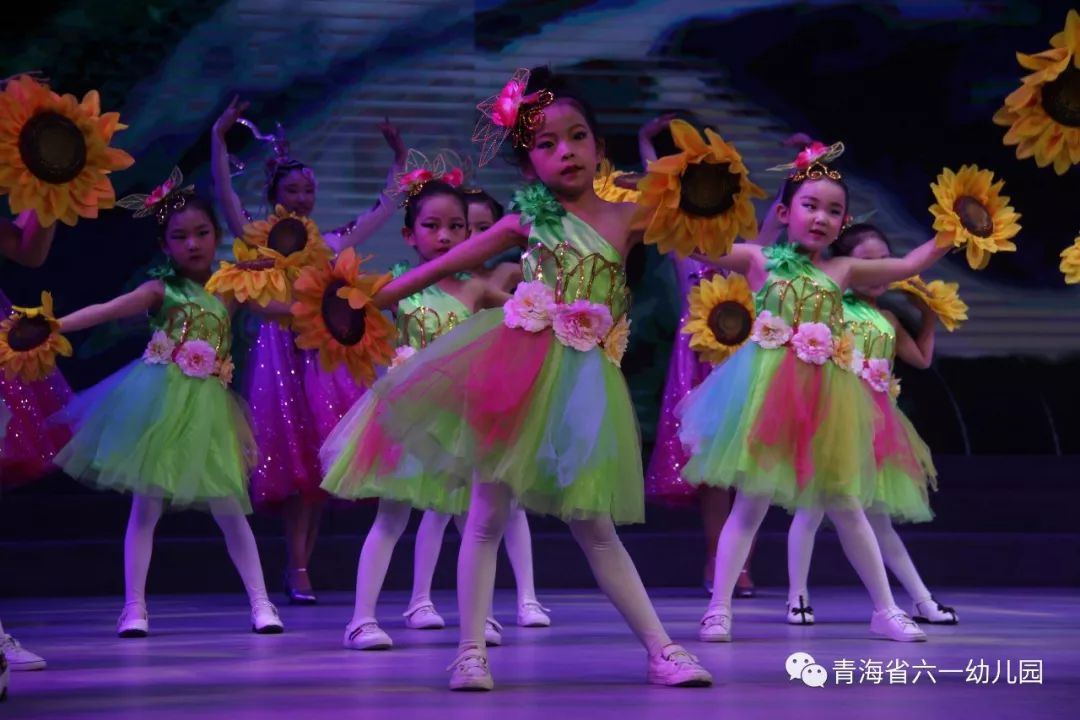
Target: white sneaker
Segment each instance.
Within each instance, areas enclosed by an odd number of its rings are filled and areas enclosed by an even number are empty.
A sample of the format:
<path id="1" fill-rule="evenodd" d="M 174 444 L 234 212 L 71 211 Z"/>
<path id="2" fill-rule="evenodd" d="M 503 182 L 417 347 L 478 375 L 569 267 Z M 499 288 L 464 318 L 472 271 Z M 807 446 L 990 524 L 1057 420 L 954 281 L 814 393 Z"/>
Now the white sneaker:
<path id="1" fill-rule="evenodd" d="M 898 642 L 921 642 L 927 640 L 927 636 L 910 617 L 898 607 L 894 606 L 884 610 L 873 612 L 871 623 L 871 631 L 876 634 L 881 635 Z"/>
<path id="2" fill-rule="evenodd" d="M 787 623 L 795 625 L 813 625 L 815 622 L 813 608 L 806 604 L 805 596 L 799 594 L 797 604 L 788 601 L 787 608 L 786 619 Z"/>
<path id="3" fill-rule="evenodd" d="M 451 691 L 490 691 L 494 689 L 494 682 L 488 666 L 487 658 L 483 651 L 477 648 L 469 648 L 459 654 L 452 664 L 447 669 L 452 671 L 449 687 Z"/>
<path id="4" fill-rule="evenodd" d="M 354 628 L 347 626 L 344 638 L 344 646 L 349 649 L 366 651 L 389 650 L 393 645 L 391 638 L 380 628 L 376 622 L 368 622 Z"/>
<path id="5" fill-rule="evenodd" d="M 658 655 L 649 657 L 648 683 L 676 687 L 706 687 L 712 685 L 713 681 L 711 674 L 699 664 L 697 658 L 686 651 L 682 646 L 675 644 L 669 644 Z"/>
<path id="6" fill-rule="evenodd" d="M 439 615 L 431 603 L 426 603 L 410 609 L 406 611 L 403 615 L 406 619 L 406 624 L 408 628 L 413 629 L 425 630 L 432 629 L 441 629 L 445 628 L 445 621 L 443 617 Z"/>
<path id="7" fill-rule="evenodd" d="M 723 611 L 717 611 L 713 612 L 708 612 L 701 622 L 701 627 L 699 630 L 699 639 L 704 642 L 731 642 L 731 616 Z"/>
<path id="8" fill-rule="evenodd" d="M 485 642 L 487 646 L 498 646 L 502 644 L 502 637 L 501 633 L 504 627 L 498 621 L 491 617 L 486 619 L 484 633 Z"/>
<path id="9" fill-rule="evenodd" d="M 36 654 L 22 647 L 16 639 L 9 634 L 0 635 L 0 654 L 5 655 L 10 671 L 22 671 L 41 670 L 46 668 L 46 661 Z"/>
<path id="10" fill-rule="evenodd" d="M 551 623 L 550 617 L 546 613 L 550 612 L 548 608 L 544 607 L 537 601 L 529 601 L 521 604 L 518 609 L 517 618 L 517 624 L 521 627 L 532 628 L 549 627 Z"/>
<path id="11" fill-rule="evenodd" d="M 283 624 L 276 608 L 269 600 L 259 600 L 251 607 L 252 632 L 259 634 L 278 634 L 283 633 L 284 629 Z"/>
<path id="12" fill-rule="evenodd" d="M 955 610 L 951 607 L 945 606 L 937 602 L 933 597 L 928 600 L 919 602 L 914 604 L 913 620 L 919 623 L 937 624 L 946 625 L 954 625 L 958 624 L 958 616 Z"/>
<path id="13" fill-rule="evenodd" d="M 124 604 L 117 626 L 117 635 L 122 638 L 139 638 L 148 636 L 148 615 L 145 604 L 138 602 Z"/>

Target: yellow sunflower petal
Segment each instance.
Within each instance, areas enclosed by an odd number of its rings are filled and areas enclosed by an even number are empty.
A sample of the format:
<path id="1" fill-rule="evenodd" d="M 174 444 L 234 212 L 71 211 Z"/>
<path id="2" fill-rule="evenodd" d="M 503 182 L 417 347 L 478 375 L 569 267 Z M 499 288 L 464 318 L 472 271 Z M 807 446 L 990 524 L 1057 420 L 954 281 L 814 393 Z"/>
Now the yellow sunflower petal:
<path id="1" fill-rule="evenodd" d="M 1071 246 L 1062 251 L 1060 255 L 1061 261 L 1059 268 L 1068 284 L 1075 284 L 1080 283 L 1080 235 L 1078 235 Z"/>
<path id="2" fill-rule="evenodd" d="M 1064 29 L 1049 40 L 1052 48 L 1035 54 L 1016 53 L 1017 60 L 1021 67 L 1032 72 L 1023 78 L 1020 86 L 1006 97 L 1004 106 L 994 116 L 994 122 L 1009 128 L 1003 139 L 1004 145 L 1015 146 L 1017 159 L 1034 158 L 1039 167 L 1053 167 L 1055 173 L 1061 175 L 1074 165 L 1080 163 L 1080 151 L 1074 153 L 1068 139 L 1075 130 L 1068 116 L 1066 93 L 1047 94 L 1043 92 L 1050 82 L 1076 82 L 1075 76 L 1070 80 L 1062 77 L 1062 72 L 1080 70 L 1080 16 L 1075 9 L 1068 11 Z M 1049 98 L 1055 98 L 1049 106 L 1042 105 Z"/>

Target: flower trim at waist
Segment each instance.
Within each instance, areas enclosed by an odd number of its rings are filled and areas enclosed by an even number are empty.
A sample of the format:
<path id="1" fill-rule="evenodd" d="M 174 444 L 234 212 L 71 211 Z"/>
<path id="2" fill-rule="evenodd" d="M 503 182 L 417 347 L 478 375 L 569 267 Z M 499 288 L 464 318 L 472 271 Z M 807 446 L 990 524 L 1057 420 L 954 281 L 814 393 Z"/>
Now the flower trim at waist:
<path id="1" fill-rule="evenodd" d="M 513 296 L 504 303 L 504 325 L 536 334 L 551 328 L 559 342 L 569 348 L 582 352 L 587 352 L 595 348 L 602 349 L 606 358 L 616 366 L 620 366 L 628 344 L 630 320 L 624 314 L 615 322 L 609 306 L 582 299 L 567 304 L 557 300 L 553 289 L 540 280 L 518 284 Z"/>
<path id="2" fill-rule="evenodd" d="M 223 386 L 228 386 L 232 381 L 234 366 L 230 356 L 219 358 L 213 345 L 204 340 L 190 340 L 177 344 L 163 330 L 158 330 L 153 335 L 142 356 L 144 363 L 152 365 L 162 365 L 175 364 L 185 376 L 201 379 L 217 377 Z"/>
<path id="3" fill-rule="evenodd" d="M 790 347 L 798 359 L 806 363 L 821 366 L 830 361 L 842 369 L 852 373 L 864 380 L 875 392 L 887 392 L 894 398 L 899 395 L 899 381 L 892 375 L 892 362 L 885 358 L 865 358 L 861 352 L 854 349 L 855 341 L 853 334 L 848 332 L 836 339 L 827 324 L 818 322 L 802 323 L 792 327 L 783 319 L 766 310 L 761 312 L 755 320 L 750 339 L 764 349 L 769 350 Z"/>

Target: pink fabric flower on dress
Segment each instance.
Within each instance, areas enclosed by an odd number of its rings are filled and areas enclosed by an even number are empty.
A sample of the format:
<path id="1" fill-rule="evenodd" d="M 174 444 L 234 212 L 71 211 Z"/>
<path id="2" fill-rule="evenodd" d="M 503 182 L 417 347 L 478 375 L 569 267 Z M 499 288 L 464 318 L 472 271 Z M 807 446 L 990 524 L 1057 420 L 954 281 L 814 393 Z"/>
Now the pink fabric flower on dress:
<path id="1" fill-rule="evenodd" d="M 867 361 L 865 367 L 862 372 L 861 377 L 869 384 L 871 388 L 877 392 L 886 392 L 889 390 L 892 378 L 891 373 L 891 364 L 887 359 L 881 358 L 875 358 Z"/>
<path id="2" fill-rule="evenodd" d="M 217 365 L 217 360 L 215 348 L 207 342 L 202 340 L 191 340 L 182 344 L 176 354 L 176 363 L 184 374 L 190 377 L 206 378 L 212 375 Z"/>
<path id="3" fill-rule="evenodd" d="M 525 84 L 513 79 L 504 86 L 500 94 L 491 107 L 491 119 L 494 124 L 504 128 L 512 128 L 517 120 L 518 112 L 523 99 Z"/>
<path id="4" fill-rule="evenodd" d="M 519 328 L 532 332 L 539 332 L 552 325 L 552 315 L 555 305 L 554 290 L 541 281 L 537 280 L 518 285 L 513 295 L 504 305 L 504 324 L 511 328 Z"/>
<path id="5" fill-rule="evenodd" d="M 800 325 L 790 341 L 798 358 L 804 362 L 816 365 L 823 365 L 832 357 L 833 349 L 833 339 L 829 326 L 823 323 L 805 323 Z"/>
<path id="6" fill-rule="evenodd" d="M 562 344 L 582 352 L 586 352 L 596 347 L 612 328 L 614 323 L 610 311 L 607 306 L 584 300 L 578 300 L 570 304 L 556 305 L 552 325 L 557 338 Z"/>
<path id="7" fill-rule="evenodd" d="M 390 370 L 395 369 L 417 354 L 417 350 L 409 345 L 402 345 L 397 348 L 394 356 L 389 367 Z"/>
<path id="8" fill-rule="evenodd" d="M 148 364 L 168 364 L 172 362 L 172 356 L 175 349 L 175 344 L 164 331 L 159 330 L 154 333 L 143 354 L 142 359 Z"/>
<path id="9" fill-rule="evenodd" d="M 764 310 L 759 314 L 754 323 L 750 339 L 765 349 L 776 349 L 786 344 L 792 335 L 792 330 L 782 317 L 774 316 L 770 311 Z"/>
<path id="10" fill-rule="evenodd" d="M 441 176 L 441 181 L 455 188 L 460 187 L 464 181 L 464 173 L 462 169 L 458 167 L 455 167 Z"/>
<path id="11" fill-rule="evenodd" d="M 143 205 L 147 208 L 152 208 L 162 201 L 173 189 L 175 184 L 171 178 L 153 190 L 146 198 Z"/>

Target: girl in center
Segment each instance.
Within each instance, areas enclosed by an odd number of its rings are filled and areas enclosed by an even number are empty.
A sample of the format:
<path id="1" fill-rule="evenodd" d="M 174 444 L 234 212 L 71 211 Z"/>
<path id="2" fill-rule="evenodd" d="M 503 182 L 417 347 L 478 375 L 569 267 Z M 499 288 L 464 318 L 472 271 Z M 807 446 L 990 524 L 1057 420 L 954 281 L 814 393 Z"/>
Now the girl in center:
<path id="1" fill-rule="evenodd" d="M 466 512 L 469 498 L 467 487 L 454 488 L 436 473 L 425 472 L 413 458 L 396 448 L 372 464 L 357 463 L 357 437 L 362 436 L 375 408 L 375 396 L 367 395 L 348 412 L 323 445 L 321 456 L 327 473 L 321 487 L 334 495 L 349 499 L 380 497 L 376 519 L 363 544 L 358 565 L 354 616 L 346 628 L 344 646 L 357 650 L 380 650 L 392 648 L 392 641 L 376 622 L 375 609 L 394 548 L 404 531 L 413 508 L 426 510 L 417 531 L 413 596 L 404 614 L 407 626 L 413 629 L 437 629 L 446 626 L 431 600 L 432 577 L 449 519 Z M 397 322 L 403 341 L 394 362 L 395 368 L 480 309 L 500 306 L 509 296 L 502 287 L 475 273 L 460 272 L 401 300 L 396 307 Z M 433 261 L 463 242 L 468 234 L 468 210 L 465 198 L 458 188 L 461 173 L 419 168 L 405 187 L 405 225 L 402 231 L 405 242 L 415 249 L 421 264 Z M 525 512 L 519 508 L 512 515 L 513 540 L 506 544 L 515 571 L 528 570 L 527 592 L 531 592 L 531 543 Z M 518 616 L 539 624 L 542 611 L 533 593 L 521 603 Z M 495 645 L 501 643 L 501 625 L 488 613 L 484 633 L 486 644 Z M 409 269 L 409 263 L 400 263 L 391 270 L 398 278 Z M 438 159 L 431 165 L 442 167 Z"/>
<path id="2" fill-rule="evenodd" d="M 490 690 L 494 687 L 484 642 L 484 621 L 492 596 L 497 549 L 514 500 L 529 511 L 554 514 L 567 521 L 602 588 L 648 651 L 648 680 L 661 685 L 711 685 L 712 678 L 686 650 L 670 641 L 613 524 L 642 521 L 644 513 L 640 443 L 631 401 L 619 365 L 628 334 L 625 257 L 640 237 L 630 231 L 635 205 L 605 202 L 595 195 L 592 183 L 603 149 L 594 115 L 587 102 L 545 69 L 518 72 L 499 96 L 480 106 L 492 121 L 479 127 L 476 136 L 486 142 L 481 160 L 489 159 L 498 143 L 510 133 L 523 174 L 534 183 L 515 195 L 511 213 L 454 249 L 390 282 L 374 299 L 387 307 L 443 278 L 474 267 L 515 245 L 526 248 L 521 261 L 525 280 L 503 308 L 479 312 L 430 345 L 421 354 L 374 385 L 371 391 L 378 399 L 374 421 L 358 442 L 358 458 L 377 458 L 394 444 L 401 444 L 429 470 L 439 470 L 455 488 L 471 483 L 471 502 L 458 563 L 458 594 L 462 632 L 450 682 L 451 690 Z"/>

